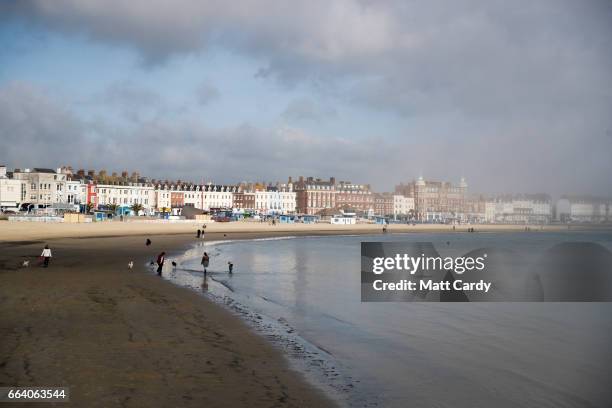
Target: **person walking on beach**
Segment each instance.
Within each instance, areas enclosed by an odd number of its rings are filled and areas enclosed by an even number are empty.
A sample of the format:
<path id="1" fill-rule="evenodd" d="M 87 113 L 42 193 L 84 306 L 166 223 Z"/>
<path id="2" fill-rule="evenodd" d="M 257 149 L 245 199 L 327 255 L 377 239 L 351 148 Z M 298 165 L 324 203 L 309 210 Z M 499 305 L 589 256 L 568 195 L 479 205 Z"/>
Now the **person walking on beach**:
<path id="1" fill-rule="evenodd" d="M 233 272 L 233 266 L 234 266 L 232 262 L 231 261 L 229 262 L 228 263 L 229 274 L 232 274 Z"/>
<path id="2" fill-rule="evenodd" d="M 157 273 L 160 277 L 162 275 L 162 271 L 165 260 L 165 252 L 162 252 L 158 255 L 156 263 L 158 264 Z"/>
<path id="3" fill-rule="evenodd" d="M 200 238 L 201 236 L 201 231 L 199 228 L 197 231 L 197 238 Z"/>
<path id="4" fill-rule="evenodd" d="M 41 256 L 43 259 L 43 265 L 46 269 L 49 265 L 50 259 L 52 257 L 52 253 L 51 250 L 48 245 L 45 245 L 45 246 L 41 254 Z"/>
<path id="5" fill-rule="evenodd" d="M 203 265 L 204 273 L 204 274 L 205 279 L 207 274 L 207 269 L 209 265 L 209 255 L 206 253 L 208 252 L 204 252 L 201 262 L 202 267 Z"/>

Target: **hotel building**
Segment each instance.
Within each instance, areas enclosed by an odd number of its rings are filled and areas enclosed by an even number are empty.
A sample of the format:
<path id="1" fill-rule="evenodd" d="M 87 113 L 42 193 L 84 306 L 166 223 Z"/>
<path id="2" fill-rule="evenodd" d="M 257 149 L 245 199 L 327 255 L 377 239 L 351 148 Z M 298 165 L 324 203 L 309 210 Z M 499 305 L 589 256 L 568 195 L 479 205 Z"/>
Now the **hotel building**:
<path id="1" fill-rule="evenodd" d="M 395 188 L 396 194 L 414 198 L 416 219 L 425 222 L 462 222 L 465 218 L 466 209 L 467 183 L 463 177 L 458 185 L 454 185 L 448 182 L 429 181 L 420 176 L 417 180 L 407 184 L 400 184 Z"/>
<path id="2" fill-rule="evenodd" d="M 351 210 L 359 214 L 366 215 L 374 211 L 374 196 L 368 184 L 355 184 L 348 181 L 340 181 L 336 186 L 336 208 L 343 210 Z"/>
<path id="3" fill-rule="evenodd" d="M 131 207 L 135 204 L 142 205 L 144 214 L 149 214 L 153 213 L 156 207 L 155 202 L 156 197 L 154 188 L 151 184 L 126 182 L 121 184 L 95 184 L 95 190 L 97 201 L 97 208 L 104 206 L 115 205 L 122 207 Z"/>
<path id="4" fill-rule="evenodd" d="M 311 215 L 315 215 L 323 210 L 336 208 L 336 196 L 337 192 L 335 186 L 335 177 L 331 177 L 327 182 L 318 178 L 309 177 L 305 179 L 303 176 L 300 176 L 297 182 L 293 183 L 293 187 L 296 194 L 296 209 L 297 213 Z M 288 183 L 292 185 L 292 180 L 290 177 Z"/>
<path id="5" fill-rule="evenodd" d="M 486 201 L 485 208 L 485 218 L 486 222 L 495 223 L 523 224 L 542 224 L 549 223 L 552 218 L 552 207 L 550 195 L 545 194 L 522 194 L 518 195 L 502 195 Z"/>

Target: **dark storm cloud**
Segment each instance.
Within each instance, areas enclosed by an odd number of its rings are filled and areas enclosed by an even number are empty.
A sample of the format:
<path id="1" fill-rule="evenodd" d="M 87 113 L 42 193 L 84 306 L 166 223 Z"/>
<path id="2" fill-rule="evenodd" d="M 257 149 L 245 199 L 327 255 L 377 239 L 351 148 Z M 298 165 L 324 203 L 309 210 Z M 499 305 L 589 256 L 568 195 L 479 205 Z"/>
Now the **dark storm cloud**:
<path id="1" fill-rule="evenodd" d="M 612 169 L 611 153 L 612 69 L 612 4 L 608 1 L 583 2 L 555 0 L 533 2 L 487 1 L 397 1 L 375 2 L 354 0 L 285 2 L 281 1 L 206 2 L 198 1 L 120 1 L 32 0 L 0 4 L 0 16 L 23 19 L 63 33 L 81 33 L 96 41 L 128 47 L 137 51 L 146 64 L 160 64 L 178 54 L 205 52 L 209 46 L 224 47 L 263 62 L 255 77 L 276 80 L 290 87 L 300 83 L 313 85 L 313 89 L 335 95 L 337 101 L 370 110 L 390 113 L 411 126 L 403 138 L 383 137 L 379 142 L 334 138 L 332 147 L 341 154 L 337 160 L 314 140 L 309 140 L 311 153 L 309 168 L 337 174 L 344 169 L 355 169 L 354 178 L 371 179 L 384 173 L 377 169 L 378 161 L 386 162 L 394 181 L 414 177 L 416 172 L 445 179 L 464 174 L 482 189 L 540 190 L 612 193 L 612 183 L 607 182 Z M 286 143 L 276 157 L 259 145 L 270 146 L 284 139 L 276 132 L 242 127 L 216 132 L 195 123 L 163 124 L 163 115 L 149 120 L 130 140 L 151 138 L 157 131 L 178 132 L 177 146 L 161 147 L 170 167 L 170 152 L 179 152 L 188 135 L 210 147 L 219 137 L 227 138 L 235 149 L 224 174 L 236 177 L 256 161 L 264 173 L 292 174 L 300 164 L 279 155 L 293 151 Z M 288 107 L 285 117 L 308 116 L 317 110 L 315 102 Z M 60 138 L 84 126 L 86 131 L 93 125 L 75 120 L 65 133 L 36 124 L 52 138 Z M 242 142 L 270 161 L 239 153 Z M 30 109 L 52 109 L 43 103 L 29 101 Z M 367 166 L 361 169 L 352 164 L 364 156 Z M 188 159 L 175 171 L 188 173 Z M 55 112 L 65 120 L 67 112 Z M 187 150 L 187 157 L 199 154 Z"/>

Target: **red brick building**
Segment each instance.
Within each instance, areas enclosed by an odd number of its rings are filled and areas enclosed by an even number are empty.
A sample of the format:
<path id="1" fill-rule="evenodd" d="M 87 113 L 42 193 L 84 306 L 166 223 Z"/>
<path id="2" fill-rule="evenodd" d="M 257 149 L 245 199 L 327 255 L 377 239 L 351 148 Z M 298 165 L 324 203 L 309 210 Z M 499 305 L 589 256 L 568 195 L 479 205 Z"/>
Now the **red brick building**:
<path id="1" fill-rule="evenodd" d="M 376 215 L 383 216 L 392 216 L 394 213 L 394 201 L 393 194 L 389 193 L 375 193 L 374 196 L 374 211 Z"/>
<path id="2" fill-rule="evenodd" d="M 234 192 L 233 195 L 233 208 L 250 210 L 254 210 L 256 205 L 255 202 L 255 193 L 251 192 Z"/>
<path id="3" fill-rule="evenodd" d="M 293 188 L 296 193 L 296 212 L 302 214 L 315 215 L 325 209 L 332 209 L 336 208 L 336 196 L 337 192 L 335 187 L 336 183 L 333 176 L 327 182 L 318 178 L 316 180 L 312 177 L 305 178 L 301 176 L 294 184 L 290 177 L 288 183 L 289 184 L 293 183 Z"/>
<path id="4" fill-rule="evenodd" d="M 374 210 L 374 196 L 370 189 L 370 185 L 366 184 L 354 184 L 349 181 L 340 181 L 336 186 L 336 208 L 345 210 L 348 209 L 354 210 L 358 213 L 362 213 L 367 214 L 370 210 Z"/>

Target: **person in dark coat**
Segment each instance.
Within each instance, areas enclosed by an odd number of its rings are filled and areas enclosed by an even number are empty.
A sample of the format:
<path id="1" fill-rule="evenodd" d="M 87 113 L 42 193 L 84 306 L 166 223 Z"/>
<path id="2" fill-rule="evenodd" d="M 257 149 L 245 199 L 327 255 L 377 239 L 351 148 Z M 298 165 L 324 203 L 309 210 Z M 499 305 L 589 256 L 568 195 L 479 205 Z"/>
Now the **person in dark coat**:
<path id="1" fill-rule="evenodd" d="M 197 231 L 197 238 L 200 238 L 201 236 L 201 231 L 199 228 Z"/>
<path id="2" fill-rule="evenodd" d="M 165 252 L 162 252 L 158 255 L 156 263 L 158 264 L 157 273 L 160 277 L 162 275 L 162 271 L 165 260 Z"/>
<path id="3" fill-rule="evenodd" d="M 202 267 L 203 266 L 204 271 L 204 275 L 206 278 L 207 270 L 207 269 L 209 265 L 209 260 L 210 262 L 209 255 L 206 253 L 208 252 L 204 252 L 201 262 Z"/>

